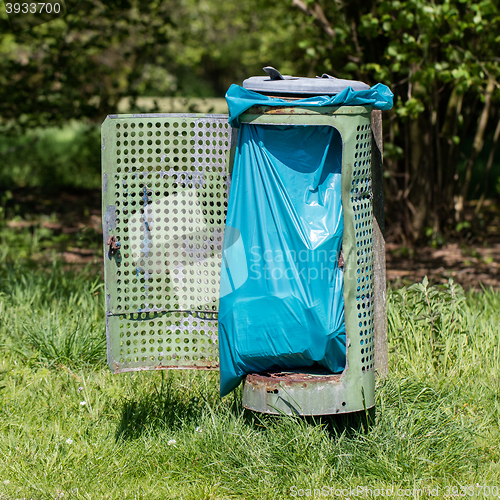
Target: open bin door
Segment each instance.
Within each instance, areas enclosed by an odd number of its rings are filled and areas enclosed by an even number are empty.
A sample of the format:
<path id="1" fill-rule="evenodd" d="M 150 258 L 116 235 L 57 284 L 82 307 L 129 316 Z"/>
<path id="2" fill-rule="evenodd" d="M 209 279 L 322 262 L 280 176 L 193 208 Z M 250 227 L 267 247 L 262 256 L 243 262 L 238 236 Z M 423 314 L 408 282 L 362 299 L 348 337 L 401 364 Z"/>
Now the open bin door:
<path id="1" fill-rule="evenodd" d="M 109 115 L 102 125 L 103 227 L 105 273 L 107 350 L 108 364 L 113 373 L 148 369 L 181 368 L 217 369 L 219 362 L 217 323 L 221 256 L 230 179 L 230 167 L 237 134 L 229 125 L 227 115 L 177 114 L 146 114 L 142 115 Z"/>

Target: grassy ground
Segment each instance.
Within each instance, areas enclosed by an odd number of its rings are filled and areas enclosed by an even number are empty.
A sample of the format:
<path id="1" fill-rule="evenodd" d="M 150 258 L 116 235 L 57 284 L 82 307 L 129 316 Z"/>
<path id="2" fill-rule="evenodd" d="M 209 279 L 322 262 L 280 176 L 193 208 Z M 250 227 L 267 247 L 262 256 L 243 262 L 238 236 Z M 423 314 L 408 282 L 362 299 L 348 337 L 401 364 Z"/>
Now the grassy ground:
<path id="1" fill-rule="evenodd" d="M 246 413 L 241 406 L 241 391 L 220 400 L 217 372 L 173 372 L 112 375 L 105 365 L 104 307 L 99 266 L 76 271 L 69 267 L 69 257 L 90 258 L 101 249 L 99 202 L 99 149 L 98 128 L 76 123 L 64 130 L 37 131 L 19 140 L 0 139 L 0 154 L 4 167 L 0 173 L 0 187 L 9 188 L 0 195 L 0 499 L 182 499 L 391 498 L 500 497 L 500 339 L 499 326 L 500 294 L 487 291 L 465 296 L 459 287 L 435 288 L 423 283 L 389 293 L 390 377 L 378 382 L 376 414 L 311 421 L 288 417 L 264 418 Z M 51 264 L 48 253 L 59 254 L 60 264 Z"/>
<path id="2" fill-rule="evenodd" d="M 341 418 L 312 421 L 289 417 L 267 418 L 247 414 L 241 407 L 239 391 L 223 400 L 219 399 L 217 372 L 186 372 L 111 374 L 105 366 L 104 317 L 101 280 L 91 271 L 74 273 L 57 264 L 29 266 L 25 261 L 11 260 L 0 265 L 0 499 L 157 499 L 195 499 L 370 498 L 380 493 L 379 488 L 394 489 L 378 498 L 396 497 L 399 490 L 413 498 L 451 498 L 462 491 L 467 496 L 498 497 L 500 485 L 500 390 L 499 293 L 487 292 L 466 296 L 455 285 L 440 291 L 423 283 L 389 294 L 390 377 L 378 383 L 376 412 L 367 433 L 366 414 L 350 419 Z"/>

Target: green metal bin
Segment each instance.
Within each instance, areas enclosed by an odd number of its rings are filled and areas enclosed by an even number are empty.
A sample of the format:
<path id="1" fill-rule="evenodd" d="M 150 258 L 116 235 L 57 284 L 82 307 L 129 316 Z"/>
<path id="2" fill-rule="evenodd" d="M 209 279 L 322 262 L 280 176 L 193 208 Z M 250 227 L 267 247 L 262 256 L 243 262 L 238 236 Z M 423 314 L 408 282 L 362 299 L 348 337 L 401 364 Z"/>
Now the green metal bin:
<path id="1" fill-rule="evenodd" d="M 385 258 L 380 225 L 374 217 L 374 205 L 373 180 L 374 174 L 381 174 L 380 154 L 372 155 L 372 111 L 370 107 L 352 106 L 312 108 L 254 106 L 239 118 L 242 123 L 271 126 L 293 125 L 330 126 L 337 130 L 343 145 L 342 158 L 342 200 L 344 219 L 343 255 L 344 263 L 344 293 L 347 357 L 346 368 L 342 374 L 335 375 L 322 371 L 310 371 L 278 372 L 248 375 L 244 385 L 243 404 L 247 408 L 266 413 L 282 413 L 306 415 L 323 415 L 358 411 L 374 406 L 375 371 L 386 373 L 386 353 L 383 367 L 376 364 L 376 327 L 379 339 L 378 353 L 383 359 L 386 334 L 385 317 Z M 380 203 L 383 194 L 379 193 L 375 203 Z M 380 115 L 375 112 L 375 121 L 380 120 Z M 373 155 L 377 164 L 373 170 Z M 375 143 L 376 153 L 380 151 Z"/>
<path id="2" fill-rule="evenodd" d="M 228 192 L 230 187 L 232 157 L 238 132 L 229 126 L 227 115 L 184 114 L 141 114 L 137 115 L 109 115 L 102 125 L 103 241 L 105 260 L 106 322 L 109 368 L 115 373 L 130 371 L 175 368 L 218 369 L 217 315 L 221 257 Z M 374 406 L 375 371 L 384 376 L 387 371 L 385 292 L 385 253 L 383 233 L 381 113 L 368 107 L 342 106 L 329 108 L 277 108 L 253 107 L 240 118 L 244 122 L 267 125 L 329 125 L 339 132 L 343 144 L 342 163 L 342 199 L 344 215 L 344 295 L 346 318 L 347 364 L 343 374 L 305 373 L 252 374 L 248 376 L 244 387 L 243 404 L 249 408 L 262 412 L 313 415 L 359 411 Z"/>

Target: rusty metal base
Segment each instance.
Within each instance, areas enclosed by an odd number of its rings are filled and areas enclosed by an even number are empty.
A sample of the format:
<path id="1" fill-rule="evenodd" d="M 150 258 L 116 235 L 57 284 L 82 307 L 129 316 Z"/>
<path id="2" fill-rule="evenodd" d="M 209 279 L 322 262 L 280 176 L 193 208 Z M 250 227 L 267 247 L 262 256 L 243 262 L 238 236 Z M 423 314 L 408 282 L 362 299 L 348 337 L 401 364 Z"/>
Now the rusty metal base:
<path id="1" fill-rule="evenodd" d="M 243 389 L 243 406 L 248 409 L 266 414 L 283 414 L 304 416 L 331 415 L 362 410 L 363 408 L 354 409 L 347 403 L 343 379 L 343 374 L 334 374 L 321 370 L 309 370 L 306 374 L 303 370 L 269 372 L 258 374 L 250 374 L 246 376 Z"/>

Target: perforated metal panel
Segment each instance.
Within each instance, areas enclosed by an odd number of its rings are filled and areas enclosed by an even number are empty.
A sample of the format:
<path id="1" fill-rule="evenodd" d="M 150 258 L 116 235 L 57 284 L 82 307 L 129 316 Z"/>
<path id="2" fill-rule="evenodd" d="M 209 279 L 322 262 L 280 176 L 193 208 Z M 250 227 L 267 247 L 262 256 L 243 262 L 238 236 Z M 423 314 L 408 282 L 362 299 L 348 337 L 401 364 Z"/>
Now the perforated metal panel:
<path id="1" fill-rule="evenodd" d="M 109 116 L 102 126 L 103 212 L 105 255 L 106 309 L 109 367 L 115 372 L 165 367 L 214 368 L 218 365 L 217 322 L 220 264 L 230 177 L 228 169 L 231 147 L 235 139 L 224 115 L 119 115 Z M 108 238 L 115 236 L 119 250 L 110 250 Z"/>
<path id="2" fill-rule="evenodd" d="M 374 368 L 373 283 L 373 218 L 372 201 L 373 197 L 371 179 L 371 143 L 372 137 L 370 124 L 357 125 L 355 161 L 352 176 L 351 203 L 354 213 L 354 220 L 357 264 L 356 275 L 357 286 L 356 305 L 358 320 L 361 361 L 361 370 L 365 372 Z"/>

